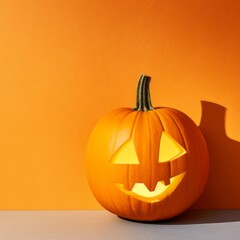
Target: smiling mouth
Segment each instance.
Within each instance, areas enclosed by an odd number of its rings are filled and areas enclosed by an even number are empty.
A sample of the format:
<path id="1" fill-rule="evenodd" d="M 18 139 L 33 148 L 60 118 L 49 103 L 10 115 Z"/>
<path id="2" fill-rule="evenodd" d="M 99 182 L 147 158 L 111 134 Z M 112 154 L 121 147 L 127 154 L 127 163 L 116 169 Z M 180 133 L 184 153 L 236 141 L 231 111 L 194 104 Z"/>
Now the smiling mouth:
<path id="1" fill-rule="evenodd" d="M 132 188 L 132 190 L 127 190 L 124 186 L 123 184 L 115 184 L 116 187 L 120 190 L 126 194 L 135 198 L 142 201 L 151 203 L 156 202 L 158 202 L 164 199 L 171 194 L 180 183 L 186 173 L 187 172 L 183 172 L 183 173 L 169 179 L 169 184 L 165 184 L 165 181 L 158 181 L 154 190 L 150 192 L 144 183 L 135 183 Z"/>

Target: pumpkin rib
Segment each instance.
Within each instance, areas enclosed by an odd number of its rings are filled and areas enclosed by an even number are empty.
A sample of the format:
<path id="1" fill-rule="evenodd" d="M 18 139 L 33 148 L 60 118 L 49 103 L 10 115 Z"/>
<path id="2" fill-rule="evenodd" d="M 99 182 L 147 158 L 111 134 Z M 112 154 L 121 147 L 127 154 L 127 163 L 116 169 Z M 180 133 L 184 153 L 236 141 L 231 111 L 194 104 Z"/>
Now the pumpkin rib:
<path id="1" fill-rule="evenodd" d="M 162 119 L 162 122 L 163 126 L 165 125 L 169 125 L 169 120 L 168 122 L 167 118 L 170 118 L 172 122 L 173 122 L 175 127 L 173 128 L 176 128 L 178 133 L 179 138 L 180 136 L 181 142 L 182 147 L 186 149 L 187 147 L 186 141 L 184 139 L 181 131 L 178 125 L 174 120 L 168 113 L 168 111 L 160 111 L 162 112 L 158 114 L 160 115 L 161 114 L 165 117 L 160 119 Z M 167 128 L 165 127 L 164 126 L 165 132 Z"/>
<path id="2" fill-rule="evenodd" d="M 116 129 L 114 139 L 115 137 L 114 141 L 113 146 L 115 146 L 117 137 L 117 132 L 119 131 L 120 127 L 121 124 L 128 115 L 132 113 L 131 109 L 127 109 L 125 110 L 130 110 L 124 114 L 124 115 L 118 123 L 118 128 Z M 122 212 L 119 209 L 118 204 L 116 204 L 114 199 L 112 195 L 112 191 L 108 191 L 110 192 L 109 196 L 110 195 L 111 200 L 118 212 Z M 119 113 L 115 115 L 115 116 L 121 113 L 123 113 L 121 110 Z M 110 166 L 108 167 L 108 171 L 109 173 Z M 108 182 L 110 182 L 112 181 L 109 181 L 109 178 L 108 178 Z M 111 176 L 107 176 L 109 177 L 110 177 Z"/>
<path id="3" fill-rule="evenodd" d="M 198 132 L 198 139 L 196 136 L 196 131 L 197 130 L 193 129 L 193 124 L 192 126 L 186 122 L 185 118 L 175 110 L 174 109 L 175 114 L 179 116 L 179 118 L 182 118 L 184 122 L 185 120 L 186 125 L 187 125 L 193 130 L 195 134 L 192 134 L 194 139 L 194 141 L 198 147 L 198 152 L 200 157 L 198 158 L 203 158 L 203 156 L 207 156 L 208 158 L 208 153 L 206 144 L 202 135 L 199 129 L 197 128 L 198 129 L 197 134 Z M 203 169 L 206 169 L 207 165 L 206 163 L 205 165 L 206 161 L 201 161 L 201 165 Z M 199 143 L 199 139 L 200 135 L 203 140 L 203 142 L 202 140 L 200 145 Z M 204 188 L 202 187 L 206 184 L 202 183 L 201 184 L 200 188 Z M 206 179 L 206 178 L 208 174 L 206 174 L 204 179 Z M 208 169 L 207 171 L 204 172 L 208 172 Z M 192 121 L 191 118 L 190 121 Z M 191 130 L 190 132 L 192 132 Z"/>
<path id="4" fill-rule="evenodd" d="M 130 133 L 130 138 L 132 138 L 133 133 L 135 130 L 135 124 L 140 113 L 141 113 L 140 111 L 136 112 L 137 111 L 132 111 L 127 115 L 129 116 L 131 114 L 135 114 L 136 116 L 134 118 L 133 123 L 131 123 L 132 127 Z M 135 212 L 133 207 L 132 200 L 130 197 L 131 196 L 128 196 L 128 200 L 131 212 L 136 218 L 137 216 Z M 127 179 L 129 180 L 130 172 L 130 167 L 128 164 L 127 169 Z M 129 184 L 129 183 L 128 181 L 128 186 Z M 127 116 L 126 117 L 127 119 Z"/>
<path id="5" fill-rule="evenodd" d="M 146 112 L 141 112 L 141 119 L 139 119 L 138 126 L 138 130 L 141 131 L 141 127 L 142 128 L 146 129 L 144 130 L 145 134 L 147 133 L 146 139 L 141 140 L 148 143 L 148 139 L 150 139 L 151 142 L 152 135 L 153 128 L 152 130 L 153 125 L 151 122 L 152 120 L 150 114 L 153 111 L 150 111 Z M 147 188 L 148 186 L 151 190 L 152 184 L 152 178 L 154 177 L 152 173 L 153 171 L 151 167 L 153 165 L 151 164 L 152 163 L 148 164 L 147 174 L 149 174 L 148 182 L 146 183 L 145 181 Z M 147 212 L 152 211 L 152 204 L 148 205 L 146 205 L 141 202 L 141 210 L 142 208 Z M 149 160 L 146 158 L 145 157 L 146 161 L 150 161 L 151 161 L 152 157 L 151 154 L 151 143 L 150 146 L 147 146 L 148 152 L 148 154 Z M 144 158 L 141 157 L 140 161 L 142 161 L 141 164 L 144 164 Z M 146 174 L 146 172 L 143 172 L 143 174 Z M 145 209 L 148 208 L 148 210 Z M 140 129 L 139 127 L 140 125 Z M 143 206 L 144 205 L 146 206 Z M 142 215 L 142 212 L 141 213 Z"/>
<path id="6" fill-rule="evenodd" d="M 184 134 L 182 130 L 182 126 L 176 121 L 176 118 L 171 115 L 171 111 L 172 110 L 168 111 L 167 112 L 169 116 L 176 125 L 180 133 L 180 135 L 184 144 L 184 148 L 186 149 L 187 153 L 189 152 L 189 148 L 186 140 L 184 136 Z M 186 174 L 185 179 L 186 177 L 185 181 L 187 182 L 187 185 L 183 194 L 182 194 L 184 197 L 185 200 L 187 196 L 187 192 L 189 191 L 189 174 Z M 187 169 L 189 169 L 189 164 L 188 155 L 187 158 Z"/>
<path id="7" fill-rule="evenodd" d="M 139 112 L 138 118 L 136 122 L 133 135 L 135 135 L 135 131 L 136 132 L 139 127 L 139 124 L 141 127 L 143 120 L 144 116 L 144 112 L 140 110 L 138 110 Z M 142 209 L 142 202 L 138 202 L 138 203 L 135 209 L 136 209 L 139 214 L 136 214 L 136 215 L 139 219 L 139 215 L 143 214 L 141 213 L 143 212 L 139 209 Z M 132 202 L 136 201 L 140 201 L 138 200 L 137 200 L 130 198 Z M 141 163 L 141 159 L 139 159 L 140 165 Z M 139 158 L 139 154 L 138 152 L 138 156 Z M 138 124 L 138 128 L 137 127 Z"/>
<path id="8" fill-rule="evenodd" d="M 151 139 L 151 134 L 152 136 L 150 122 L 149 117 L 148 113 L 147 115 L 146 113 L 146 117 L 148 125 L 149 139 Z M 152 165 L 150 162 L 149 166 L 150 178 L 148 179 L 151 179 L 152 177 Z M 149 149 L 149 158 L 151 159 L 152 150 L 150 146 Z M 153 181 L 149 180 L 150 182 L 149 184 L 150 188 L 151 190 L 152 188 L 152 182 Z"/>
<path id="9" fill-rule="evenodd" d="M 159 123 L 162 127 L 163 131 L 165 131 L 165 129 L 162 123 L 162 121 L 159 115 L 158 116 L 158 112 L 156 108 L 153 112 L 158 118 L 159 119 Z"/>
<path id="10" fill-rule="evenodd" d="M 203 141 L 202 140 L 200 145 L 199 143 L 200 130 L 196 127 L 195 129 L 193 124 L 189 124 L 182 114 L 178 113 L 179 112 L 173 109 L 174 114 L 185 123 L 186 127 L 187 127 L 192 131 L 188 131 L 192 136 L 197 147 L 196 148 L 198 152 L 199 159 L 203 159 L 204 157 L 208 156 L 208 154 L 206 150 L 206 147 L 203 148 L 203 143 L 206 143 Z M 199 192 L 195 194 L 195 200 L 200 196 L 203 190 L 205 183 L 206 182 L 198 181 L 198 189 L 202 190 L 201 191 L 197 191 Z M 200 161 L 202 170 L 203 169 L 206 169 L 206 167 L 204 163 L 206 161 Z M 207 175 L 207 174 L 205 176 L 205 173 L 206 172 L 208 172 L 208 170 L 201 173 L 204 174 L 204 178 L 200 177 L 202 178 L 200 179 L 206 179 Z M 198 132 L 198 139 L 196 136 L 196 132 Z M 192 120 L 187 118 L 188 120 L 193 122 Z M 194 200 L 193 204 L 195 202 Z M 199 130 L 199 131 L 195 131 L 198 130 Z M 193 133 L 194 131 L 194 135 Z M 189 184 L 189 181 L 188 182 Z"/>
<path id="11" fill-rule="evenodd" d="M 149 136 L 151 140 L 152 132 L 151 134 L 151 129 L 149 117 L 150 117 L 149 114 L 146 114 L 147 118 L 149 132 Z M 150 172 L 149 175 L 150 173 L 150 177 L 149 180 L 150 178 L 150 182 L 149 186 L 150 184 L 150 189 L 152 189 L 152 174 L 153 176 L 152 172 L 152 168 L 151 165 L 152 165 L 150 162 L 149 167 L 150 165 L 149 170 Z M 150 158 L 151 158 L 152 150 L 150 146 L 149 148 L 150 152 L 149 153 Z M 150 204 L 150 210 L 152 213 L 152 204 Z"/>
<path id="12" fill-rule="evenodd" d="M 117 128 L 116 133 L 119 132 L 119 128 L 121 130 L 123 122 L 124 121 L 126 121 L 125 124 L 127 123 L 127 126 L 131 126 L 130 130 L 129 139 L 133 138 L 132 137 L 135 126 L 135 123 L 139 115 L 140 111 L 136 112 L 131 109 L 131 111 L 127 113 L 121 121 L 118 126 L 118 130 Z M 129 205 L 131 209 L 131 214 L 137 217 L 134 210 L 131 201 L 131 199 L 128 195 L 128 199 Z M 133 121 L 129 122 L 129 120 L 126 120 L 127 116 L 128 118 L 130 114 L 135 114 L 134 119 Z M 114 203 L 114 204 L 118 210 L 119 214 L 117 212 L 117 215 L 121 215 L 121 211 L 119 211 L 118 203 L 112 198 L 112 200 Z M 130 165 L 126 166 L 127 171 L 126 176 L 127 174 L 127 179 L 129 179 L 129 169 Z M 118 136 L 118 134 L 116 134 L 115 138 L 119 137 Z M 122 144 L 117 148 L 117 149 L 122 146 Z M 128 184 L 129 186 L 129 183 Z M 115 212 L 116 214 L 116 211 Z"/>
<path id="13" fill-rule="evenodd" d="M 175 109 L 171 109 L 171 112 L 175 114 L 180 118 L 183 119 L 186 124 L 194 130 L 196 129 L 194 128 L 196 125 L 196 128 L 199 136 L 200 134 L 202 139 L 203 139 L 203 136 L 200 130 L 196 124 L 194 123 L 192 119 L 191 119 L 186 115 L 181 112 L 180 112 Z M 190 125 L 187 123 L 187 119 L 190 123 L 191 121 L 191 125 Z M 207 149 L 206 148 L 206 144 L 203 145 L 205 145 L 204 149 L 201 150 Z M 202 143 L 204 142 L 205 144 L 205 141 L 202 141 Z"/>
<path id="14" fill-rule="evenodd" d="M 172 116 L 170 115 L 168 110 L 166 111 L 162 109 L 162 112 L 161 113 L 166 116 L 166 115 L 172 119 L 172 120 L 175 124 L 175 125 L 177 128 L 180 134 L 181 135 L 179 135 L 182 141 L 183 145 L 182 147 L 186 148 L 186 144 L 187 146 L 186 142 L 183 137 L 182 133 L 180 129 L 180 127 Z"/>
<path id="15" fill-rule="evenodd" d="M 168 116 L 170 117 L 177 127 L 180 133 L 180 136 L 182 140 L 184 147 L 185 148 L 189 148 L 188 147 L 188 145 L 186 140 L 182 131 L 182 127 L 180 123 L 176 120 L 176 116 L 172 115 L 171 110 L 170 110 L 168 111 L 167 112 Z M 187 151 L 188 153 L 188 150 L 186 149 Z M 188 126 L 187 123 L 186 125 Z"/>
<path id="16" fill-rule="evenodd" d="M 165 125 L 164 122 L 164 117 L 162 117 L 160 111 L 154 111 L 158 117 L 159 119 L 159 121 L 162 126 L 164 131 L 166 131 Z M 163 216 L 166 210 L 167 212 L 168 206 L 168 201 L 165 202 L 165 207 L 161 209 L 161 212 Z M 167 198 L 169 198 L 169 195 L 167 195 Z"/>
<path id="17" fill-rule="evenodd" d="M 166 111 L 164 112 L 163 110 L 162 114 L 166 116 L 167 115 L 172 121 L 172 123 L 173 121 L 175 125 L 178 130 L 179 134 L 180 139 L 181 137 L 181 145 L 184 145 L 182 146 L 188 153 L 188 148 L 187 150 L 188 146 L 186 139 L 185 141 L 184 135 L 181 128 L 181 125 L 178 124 L 175 118 L 171 116 L 170 111 Z"/>
<path id="18" fill-rule="evenodd" d="M 208 155 L 207 147 L 205 141 L 201 141 L 201 143 L 200 145 L 198 140 L 199 139 L 197 139 L 195 134 L 194 135 L 194 137 L 195 141 L 199 148 L 198 147 L 200 155 L 205 155 L 201 153 L 204 152 L 206 152 L 204 153 Z M 201 136 L 202 139 L 204 140 L 204 139 L 199 129 L 200 128 L 196 128 L 199 130 L 196 132 L 195 130 L 195 133 L 199 133 L 198 134 L 198 137 Z M 195 129 L 193 127 L 188 124 L 187 123 L 185 119 L 186 125 L 187 124 L 191 129 L 192 127 L 193 132 Z M 183 121 L 184 119 L 180 114 L 178 114 L 180 119 L 182 117 Z M 174 113 L 177 114 L 177 111 Z M 192 121 L 191 118 L 190 120 Z M 203 146 L 204 144 L 204 148 Z"/>
<path id="19" fill-rule="evenodd" d="M 120 126 L 121 124 L 128 115 L 132 113 L 131 109 L 129 108 L 130 109 L 126 109 L 126 110 L 130 110 L 129 111 L 125 113 L 125 114 L 119 122 L 117 123 L 118 127 L 116 127 L 115 132 L 115 134 L 113 144 L 114 148 L 116 145 L 117 137 L 117 133 L 120 131 L 118 130 L 122 128 Z M 112 122 L 112 119 L 109 119 L 109 122 Z M 118 146 L 118 149 L 120 146 L 122 145 Z M 125 109 L 123 110 L 124 111 L 125 111 Z M 119 112 L 122 113 L 123 113 L 123 112 Z"/>
<path id="20" fill-rule="evenodd" d="M 133 126 L 131 132 L 130 137 L 131 139 L 134 133 L 136 128 L 135 128 L 137 120 L 139 117 L 141 113 L 141 111 L 133 111 L 134 113 L 136 112 L 136 115 L 132 125 Z M 132 214 L 136 217 L 137 217 L 137 215 L 134 210 L 132 201 L 133 201 L 131 197 L 129 196 L 128 195 L 128 199 Z M 130 171 L 130 167 L 128 164 L 127 168 L 128 182 L 129 180 Z M 129 186 L 129 181 L 128 184 Z"/>
<path id="21" fill-rule="evenodd" d="M 181 138 L 183 144 L 182 144 L 184 148 L 188 151 L 187 149 L 187 145 L 185 139 L 184 140 L 182 132 L 180 128 L 176 122 L 174 120 L 169 114 L 168 108 L 166 109 L 163 108 L 159 111 L 157 111 L 157 114 L 159 114 L 162 121 L 163 126 L 165 125 L 169 125 L 169 120 L 168 122 L 167 118 L 170 118 L 172 122 L 170 123 L 172 123 L 173 121 L 174 125 L 178 131 L 178 134 Z M 168 211 L 168 207 L 167 206 L 163 212 Z M 164 126 L 165 131 L 167 130 L 166 126 L 165 128 Z M 171 196 L 167 196 L 169 197 L 170 200 L 171 198 Z M 162 113 L 162 117 L 161 115 Z M 171 210 L 172 212 L 172 209 Z"/>
<path id="22" fill-rule="evenodd" d="M 154 108 L 154 110 L 152 112 L 156 115 L 158 119 L 158 123 L 161 125 L 162 131 L 165 131 L 166 130 L 163 123 L 162 124 L 162 119 L 160 115 L 158 113 L 158 108 Z M 167 206 L 168 201 L 165 201 L 164 205 L 166 206 L 161 209 L 161 216 L 165 211 L 166 207 L 167 209 L 166 204 Z M 169 197 L 170 196 L 167 196 L 167 200 Z M 158 156 L 159 154 L 159 149 L 158 151 Z M 160 107 L 159 109 L 161 109 Z M 161 140 L 161 137 L 160 138 Z M 158 213 L 159 215 L 159 212 Z"/>

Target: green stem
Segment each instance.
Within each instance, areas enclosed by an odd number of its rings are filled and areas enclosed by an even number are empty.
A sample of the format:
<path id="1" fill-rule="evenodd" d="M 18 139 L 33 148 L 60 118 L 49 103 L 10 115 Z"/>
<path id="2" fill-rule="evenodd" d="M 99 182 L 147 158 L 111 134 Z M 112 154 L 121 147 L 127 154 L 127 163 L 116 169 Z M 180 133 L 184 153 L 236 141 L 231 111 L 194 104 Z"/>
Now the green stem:
<path id="1" fill-rule="evenodd" d="M 149 89 L 149 85 L 151 78 L 150 76 L 142 75 L 141 76 L 138 83 L 137 91 L 136 106 L 134 109 L 134 110 L 138 111 L 147 111 L 152 110 L 154 109 L 151 103 L 150 93 Z"/>

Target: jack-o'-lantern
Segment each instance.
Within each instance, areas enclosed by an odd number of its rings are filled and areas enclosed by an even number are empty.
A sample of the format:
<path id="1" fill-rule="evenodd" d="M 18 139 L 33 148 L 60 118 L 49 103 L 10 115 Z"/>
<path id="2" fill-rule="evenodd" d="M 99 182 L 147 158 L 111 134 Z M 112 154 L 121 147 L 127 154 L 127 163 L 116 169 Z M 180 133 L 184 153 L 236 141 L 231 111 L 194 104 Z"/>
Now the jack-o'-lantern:
<path id="1" fill-rule="evenodd" d="M 137 91 L 137 103 L 135 108 L 119 108 L 109 113 L 98 122 L 91 135 L 88 144 L 86 155 L 87 173 L 90 186 L 94 195 L 101 205 L 111 212 L 123 218 L 139 221 L 151 221 L 165 219 L 173 217 L 190 207 L 197 199 L 200 195 L 206 183 L 208 174 L 208 154 L 206 145 L 203 137 L 199 129 L 193 121 L 185 114 L 175 109 L 159 107 L 153 108 L 151 102 L 149 90 L 150 77 L 142 75 L 139 81 Z"/>

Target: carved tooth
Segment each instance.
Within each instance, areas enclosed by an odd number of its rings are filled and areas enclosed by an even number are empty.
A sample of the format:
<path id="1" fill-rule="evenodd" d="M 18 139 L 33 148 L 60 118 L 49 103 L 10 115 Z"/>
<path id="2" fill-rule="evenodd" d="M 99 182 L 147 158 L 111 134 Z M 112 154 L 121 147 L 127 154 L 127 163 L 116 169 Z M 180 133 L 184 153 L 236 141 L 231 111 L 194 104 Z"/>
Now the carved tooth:
<path id="1" fill-rule="evenodd" d="M 173 183 L 176 178 L 176 176 L 171 178 L 170 179 L 170 183 Z"/>
<path id="2" fill-rule="evenodd" d="M 165 185 L 164 182 L 161 182 L 159 181 L 156 186 L 154 191 L 149 191 L 147 187 L 146 187 L 144 183 L 135 183 L 131 191 L 139 195 L 146 197 L 154 197 L 160 194 L 166 190 L 169 187 Z"/>
<path id="3" fill-rule="evenodd" d="M 147 187 L 146 188 L 145 184 L 141 183 L 135 183 L 134 187 L 132 188 L 132 192 L 133 192 L 139 195 L 146 197 L 154 197 L 162 193 L 166 188 L 168 187 L 163 184 L 164 183 L 158 182 L 156 186 L 154 191 L 149 191 Z"/>
<path id="4" fill-rule="evenodd" d="M 161 193 L 162 192 L 168 187 L 166 185 L 165 187 L 164 181 L 159 182 L 161 181 L 159 181 L 156 186 L 155 190 Z"/>
<path id="5" fill-rule="evenodd" d="M 146 184 L 140 183 L 135 183 L 132 189 L 132 193 L 133 192 L 140 195 L 147 194 L 149 191 L 145 185 Z"/>
<path id="6" fill-rule="evenodd" d="M 135 184 L 132 180 L 130 183 L 129 182 L 127 186 L 125 186 L 125 187 L 130 190 L 133 188 L 136 183 Z"/>
<path id="7" fill-rule="evenodd" d="M 166 186 L 170 184 L 170 179 L 166 179 L 168 180 L 164 180 L 164 183 Z"/>

